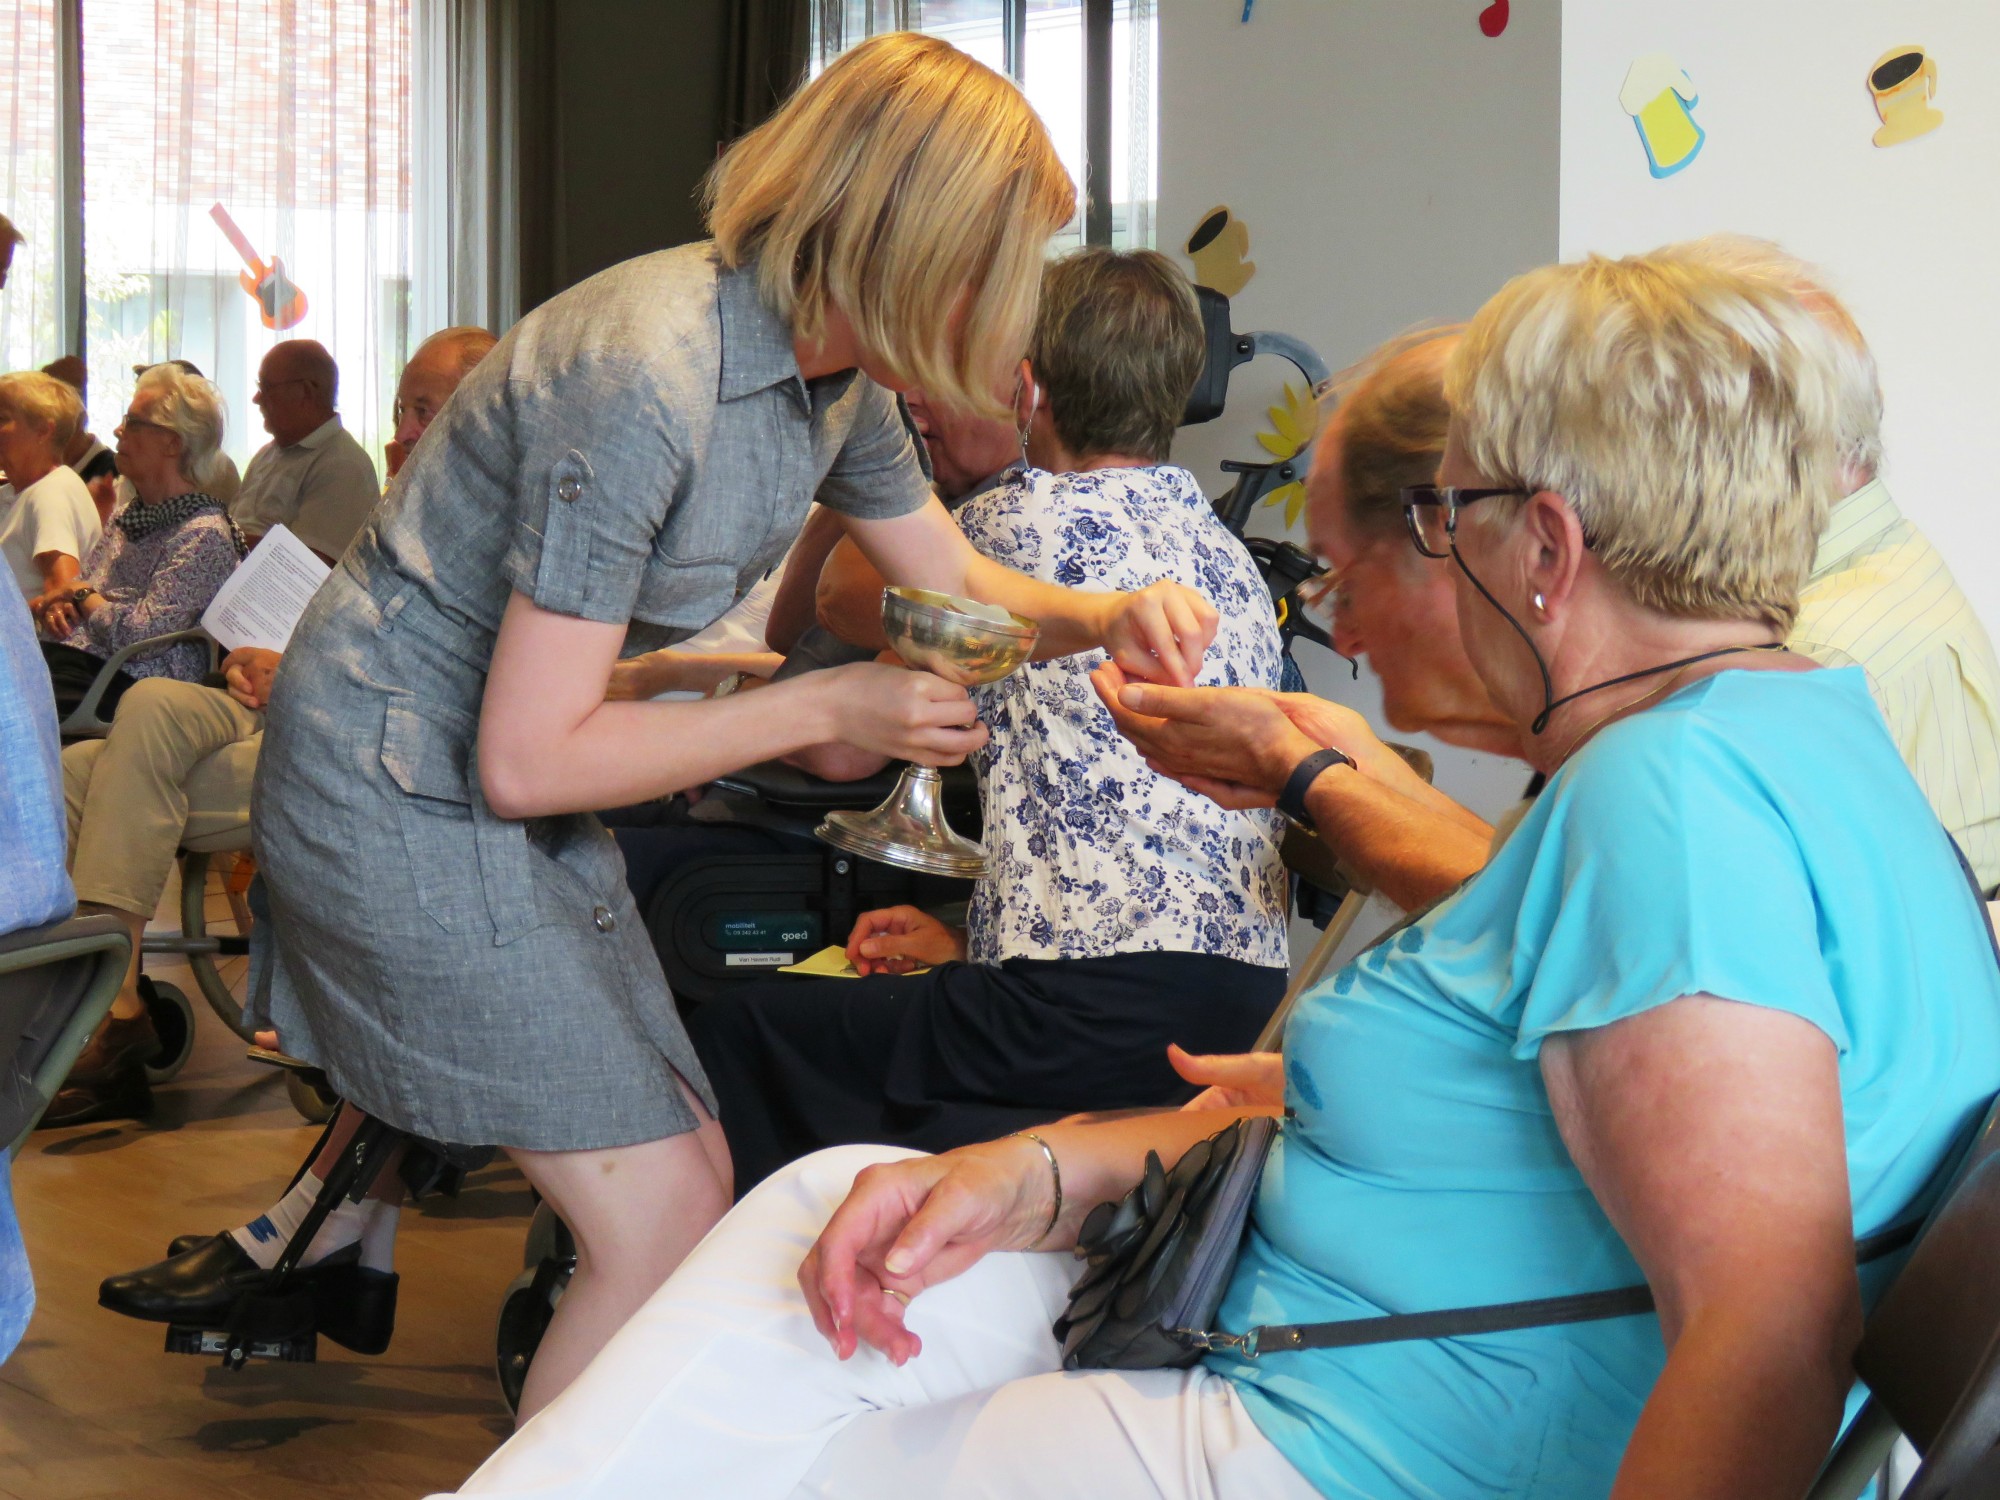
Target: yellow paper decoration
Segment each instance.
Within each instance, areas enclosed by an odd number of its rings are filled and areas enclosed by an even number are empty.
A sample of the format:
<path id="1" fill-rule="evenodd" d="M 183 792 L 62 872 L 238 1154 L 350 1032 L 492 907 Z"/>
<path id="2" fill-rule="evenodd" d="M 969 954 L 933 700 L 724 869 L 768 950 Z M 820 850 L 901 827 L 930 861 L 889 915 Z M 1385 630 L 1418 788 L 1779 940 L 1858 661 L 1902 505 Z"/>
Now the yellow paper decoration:
<path id="1" fill-rule="evenodd" d="M 1309 389 L 1286 382 L 1283 403 L 1266 410 L 1273 431 L 1257 433 L 1257 441 L 1275 459 L 1282 461 L 1295 457 L 1312 441 L 1317 428 L 1319 411 Z M 1305 490 L 1302 482 L 1295 481 L 1273 491 L 1264 498 L 1263 504 L 1268 507 L 1283 505 L 1287 530 L 1297 525 L 1305 500 Z"/>

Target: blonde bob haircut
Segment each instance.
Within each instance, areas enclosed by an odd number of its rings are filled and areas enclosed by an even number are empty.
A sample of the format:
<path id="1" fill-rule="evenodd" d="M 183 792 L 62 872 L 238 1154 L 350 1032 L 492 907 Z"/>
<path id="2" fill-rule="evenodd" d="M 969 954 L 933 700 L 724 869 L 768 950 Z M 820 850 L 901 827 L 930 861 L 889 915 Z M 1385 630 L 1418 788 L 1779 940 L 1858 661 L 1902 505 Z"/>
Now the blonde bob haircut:
<path id="1" fill-rule="evenodd" d="M 1681 618 L 1757 620 L 1789 630 L 1829 507 L 1837 496 L 1843 435 L 1839 339 L 1791 292 L 1769 281 L 1682 258 L 1650 255 L 1551 265 L 1515 278 L 1477 313 L 1454 354 L 1446 380 L 1455 429 L 1471 462 L 1495 483 L 1560 493 L 1572 506 L 1600 564 L 1642 605 Z"/>
<path id="2" fill-rule="evenodd" d="M 53 376 L 40 372 L 19 372 L 0 376 L 0 414 L 10 415 L 47 434 L 58 455 L 64 452 L 82 426 L 83 410 L 80 397 L 75 388 Z"/>
<path id="3" fill-rule="evenodd" d="M 830 310 L 838 307 L 865 348 L 897 376 L 947 406 L 994 417 L 1006 414 L 994 393 L 1028 343 L 1047 240 L 1075 213 L 1075 189 L 1038 117 L 1014 83 L 942 40 L 902 31 L 877 36 L 841 55 L 789 98 L 769 120 L 731 145 L 703 185 L 708 224 L 725 266 L 756 265 L 763 300 L 805 340 L 821 336 Z"/>
<path id="4" fill-rule="evenodd" d="M 1708 265 L 1740 276 L 1766 280 L 1798 297 L 1839 340 L 1842 418 L 1842 460 L 1850 485 L 1875 478 L 1883 462 L 1881 428 L 1885 406 L 1876 361 L 1851 313 L 1831 289 L 1823 272 L 1771 241 L 1738 234 L 1720 233 L 1663 247 L 1654 254 L 1674 260 Z"/>

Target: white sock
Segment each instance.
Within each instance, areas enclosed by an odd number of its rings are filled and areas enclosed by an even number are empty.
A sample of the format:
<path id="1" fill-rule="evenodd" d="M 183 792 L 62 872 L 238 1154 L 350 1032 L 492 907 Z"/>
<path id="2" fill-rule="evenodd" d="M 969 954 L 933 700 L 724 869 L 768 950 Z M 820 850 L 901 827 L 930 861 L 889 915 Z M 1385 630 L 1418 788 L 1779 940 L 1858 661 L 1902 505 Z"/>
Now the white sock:
<path id="1" fill-rule="evenodd" d="M 392 1269 L 392 1248 L 400 1207 L 371 1199 L 358 1204 L 343 1199 L 327 1216 L 299 1263 L 307 1267 L 350 1245 L 362 1241 L 362 1263 L 375 1269 Z M 323 1185 L 323 1181 L 308 1171 L 280 1201 L 250 1223 L 229 1231 L 231 1238 L 264 1270 L 275 1265 L 300 1224 L 304 1221 Z"/>

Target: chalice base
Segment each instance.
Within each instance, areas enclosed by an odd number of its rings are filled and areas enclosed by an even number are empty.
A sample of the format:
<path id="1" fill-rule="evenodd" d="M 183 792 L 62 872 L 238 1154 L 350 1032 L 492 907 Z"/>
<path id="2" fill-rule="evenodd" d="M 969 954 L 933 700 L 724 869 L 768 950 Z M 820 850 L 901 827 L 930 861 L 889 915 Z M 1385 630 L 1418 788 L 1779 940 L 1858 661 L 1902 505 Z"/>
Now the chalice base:
<path id="1" fill-rule="evenodd" d="M 893 793 L 876 808 L 866 812 L 845 810 L 829 813 L 816 831 L 818 839 L 870 860 L 924 873 L 963 879 L 979 879 L 986 873 L 987 856 L 983 846 L 956 833 L 945 819 L 941 799 L 941 780 L 934 767 L 907 765 Z"/>

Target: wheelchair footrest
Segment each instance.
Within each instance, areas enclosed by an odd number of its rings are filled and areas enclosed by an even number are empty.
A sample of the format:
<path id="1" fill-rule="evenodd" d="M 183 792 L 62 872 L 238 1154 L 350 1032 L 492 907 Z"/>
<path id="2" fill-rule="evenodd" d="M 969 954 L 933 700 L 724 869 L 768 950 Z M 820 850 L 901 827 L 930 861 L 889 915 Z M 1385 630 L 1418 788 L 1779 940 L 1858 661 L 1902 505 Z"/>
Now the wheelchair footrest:
<path id="1" fill-rule="evenodd" d="M 203 1329 L 188 1325 L 168 1325 L 164 1351 L 170 1354 L 222 1357 L 226 1365 L 233 1337 L 227 1331 Z M 315 1362 L 317 1357 L 317 1333 L 310 1331 L 303 1334 L 269 1339 L 251 1339 L 243 1347 L 243 1360 L 253 1359 L 282 1362 Z"/>

